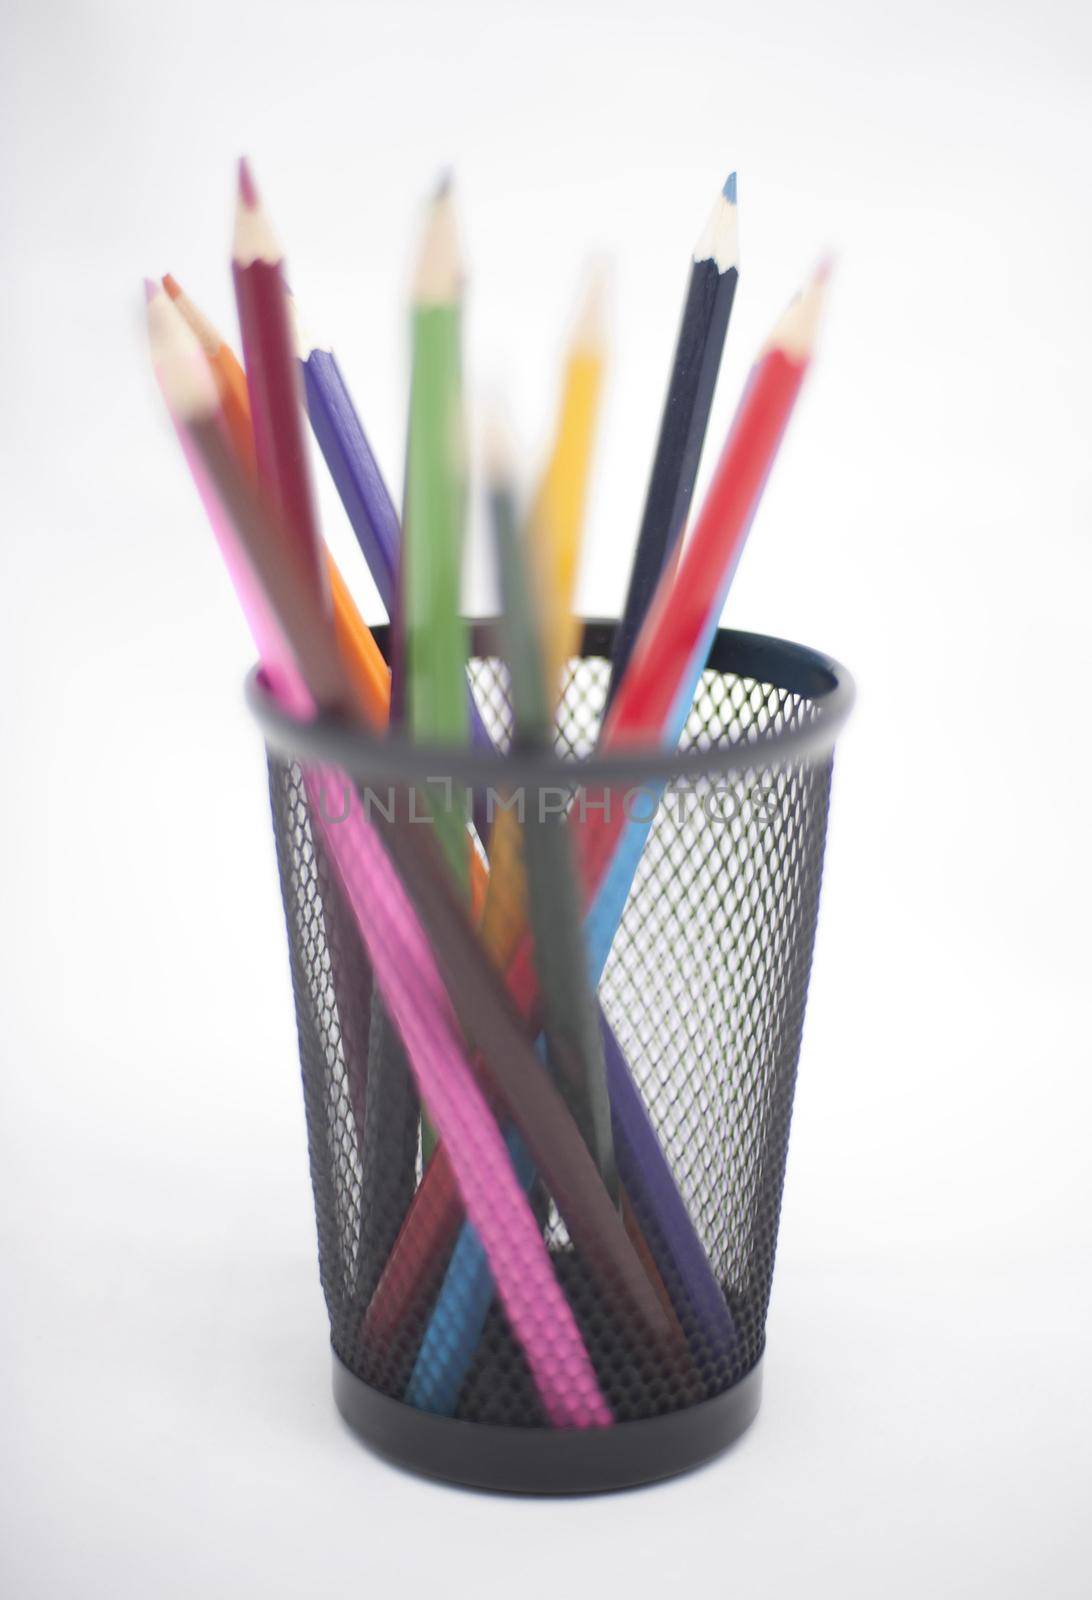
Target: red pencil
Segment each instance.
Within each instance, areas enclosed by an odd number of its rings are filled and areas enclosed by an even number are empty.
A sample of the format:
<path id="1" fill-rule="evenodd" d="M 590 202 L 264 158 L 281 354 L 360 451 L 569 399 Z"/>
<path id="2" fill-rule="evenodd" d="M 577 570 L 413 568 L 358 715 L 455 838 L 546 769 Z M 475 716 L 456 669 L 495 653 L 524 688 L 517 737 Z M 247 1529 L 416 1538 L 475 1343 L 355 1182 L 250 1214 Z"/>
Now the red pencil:
<path id="1" fill-rule="evenodd" d="M 232 265 L 251 412 L 257 473 L 261 492 L 298 548 L 295 554 L 326 613 L 331 611 L 330 593 L 306 451 L 301 384 L 284 282 L 283 257 L 245 158 L 240 163 Z"/>

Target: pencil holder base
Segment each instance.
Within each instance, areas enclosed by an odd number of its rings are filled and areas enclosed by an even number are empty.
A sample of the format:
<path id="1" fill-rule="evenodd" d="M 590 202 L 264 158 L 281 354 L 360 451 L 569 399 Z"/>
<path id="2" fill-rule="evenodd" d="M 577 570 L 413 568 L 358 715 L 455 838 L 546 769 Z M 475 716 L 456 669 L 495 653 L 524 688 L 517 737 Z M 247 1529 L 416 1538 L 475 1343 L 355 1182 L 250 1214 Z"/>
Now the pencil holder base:
<path id="1" fill-rule="evenodd" d="M 585 1494 L 630 1488 L 678 1475 L 710 1461 L 741 1436 L 757 1415 L 761 1397 L 761 1360 L 733 1387 L 708 1401 L 654 1418 L 621 1423 L 609 1428 L 558 1430 L 477 1424 L 427 1413 L 390 1398 L 354 1376 L 335 1355 L 332 1360 L 334 1401 L 347 1425 L 375 1452 L 405 1469 L 465 1487 L 522 1494 Z"/>

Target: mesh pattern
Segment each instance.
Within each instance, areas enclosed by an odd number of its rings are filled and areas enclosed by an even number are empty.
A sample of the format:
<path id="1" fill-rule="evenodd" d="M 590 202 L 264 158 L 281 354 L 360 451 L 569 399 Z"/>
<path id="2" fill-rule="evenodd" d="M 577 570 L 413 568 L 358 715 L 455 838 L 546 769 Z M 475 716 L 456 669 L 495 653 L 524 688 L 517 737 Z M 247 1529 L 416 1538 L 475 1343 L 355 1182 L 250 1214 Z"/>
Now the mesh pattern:
<path id="1" fill-rule="evenodd" d="M 629 1232 L 670 1312 L 673 1338 L 656 1337 L 626 1319 L 603 1277 L 584 1260 L 541 1179 L 532 1181 L 528 1201 L 608 1408 L 617 1421 L 657 1415 L 718 1394 L 745 1374 L 761 1356 L 773 1268 L 792 1102 L 818 905 L 831 771 L 828 757 L 669 784 L 657 809 L 598 995 L 735 1328 L 730 1343 L 709 1339 L 680 1285 L 656 1218 L 635 1188 L 624 1204 Z M 464 1215 L 454 1188 L 422 1205 L 432 1267 L 409 1283 L 395 1245 L 422 1179 L 418 1102 L 411 1071 L 373 983 L 370 965 L 314 818 L 299 767 L 270 755 L 271 798 L 290 949 L 322 1280 L 335 1352 L 351 1371 L 388 1395 L 404 1399 Z M 469 1421 L 540 1427 L 549 1421 L 528 1358 L 494 1294 L 459 1381 L 453 1414 Z M 714 749 L 807 724 L 817 704 L 774 684 L 707 670 L 681 741 L 681 749 Z M 579 758 L 593 750 L 609 672 L 605 661 L 590 656 L 572 663 L 559 718 L 558 749 Z M 494 658 L 475 661 L 471 677 L 487 727 L 503 747 L 511 727 L 505 668 Z"/>

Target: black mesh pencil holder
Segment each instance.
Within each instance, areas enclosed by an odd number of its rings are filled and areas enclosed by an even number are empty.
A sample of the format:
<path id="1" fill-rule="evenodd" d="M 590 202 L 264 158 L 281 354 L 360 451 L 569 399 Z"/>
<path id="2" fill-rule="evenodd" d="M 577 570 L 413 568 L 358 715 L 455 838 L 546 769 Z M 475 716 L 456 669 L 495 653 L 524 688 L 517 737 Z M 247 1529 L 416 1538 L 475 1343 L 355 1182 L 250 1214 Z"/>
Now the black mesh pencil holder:
<path id="1" fill-rule="evenodd" d="M 267 741 L 273 816 L 296 1008 L 322 1285 L 330 1317 L 336 1402 L 347 1422 L 381 1453 L 420 1472 L 479 1487 L 540 1492 L 605 1490 L 665 1477 L 711 1458 L 756 1416 L 793 1096 L 817 917 L 835 737 L 852 704 L 852 682 L 837 663 L 794 644 L 726 630 L 717 635 L 677 752 L 594 753 L 614 627 L 590 622 L 564 691 L 553 756 L 506 752 L 511 729 L 506 673 L 487 623 L 477 626 L 471 676 L 482 719 L 498 748 L 439 752 L 359 734 L 331 718 L 302 727 L 281 714 L 254 676 L 248 694 Z M 354 863 L 352 887 L 341 856 L 344 794 L 322 795 L 315 774 L 337 771 L 352 804 L 384 804 L 430 779 L 472 789 L 480 825 L 483 796 L 611 791 L 648 832 L 597 994 L 619 1188 L 606 1210 L 544 1176 L 534 1137 L 523 1140 L 503 1091 L 483 1077 L 475 1116 L 489 1118 L 490 1140 L 458 1123 L 468 1165 L 443 1148 L 422 1159 L 422 1103 L 411 1045 L 361 933 L 361 904 L 373 939 L 402 937 L 374 856 Z M 509 1187 L 477 1230 L 468 1226 L 466 1186 L 494 1180 L 500 1150 Z M 478 1082 L 482 1056 L 464 1044 L 464 1069 Z"/>

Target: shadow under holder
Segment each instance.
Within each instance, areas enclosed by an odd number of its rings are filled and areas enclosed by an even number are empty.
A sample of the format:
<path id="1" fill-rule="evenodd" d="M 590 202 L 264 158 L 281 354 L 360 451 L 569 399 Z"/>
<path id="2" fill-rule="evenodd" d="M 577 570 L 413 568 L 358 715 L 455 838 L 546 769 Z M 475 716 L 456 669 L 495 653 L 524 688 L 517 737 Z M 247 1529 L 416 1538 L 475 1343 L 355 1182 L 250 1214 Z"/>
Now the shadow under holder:
<path id="1" fill-rule="evenodd" d="M 600 755 L 593 748 L 605 690 L 614 624 L 590 621 L 561 700 L 555 755 L 427 747 L 369 735 L 331 716 L 302 726 L 278 711 L 254 672 L 246 690 L 268 746 L 275 831 L 289 937 L 323 1287 L 330 1317 L 337 1405 L 350 1425 L 379 1452 L 420 1472 L 479 1487 L 530 1492 L 585 1492 L 649 1482 L 695 1466 L 730 1444 L 756 1415 L 793 1094 L 818 905 L 834 742 L 853 705 L 853 683 L 843 668 L 818 652 L 771 638 L 725 630 L 716 636 L 678 752 L 632 749 Z M 658 1371 L 646 1350 L 620 1349 L 589 1287 L 589 1274 L 555 1210 L 543 1212 L 543 1235 L 617 1422 L 607 1429 L 561 1430 L 544 1426 L 518 1345 L 497 1305 L 490 1313 L 453 1417 L 414 1410 L 401 1398 L 432 1307 L 410 1318 L 394 1345 L 369 1340 L 363 1314 L 417 1184 L 414 1094 L 390 1097 L 361 1056 L 368 1018 L 345 1027 L 342 975 L 369 975 L 330 869 L 312 837 L 297 762 L 333 763 L 367 784 L 415 785 L 440 775 L 467 787 L 627 787 L 749 795 L 761 786 L 767 810 L 719 817 L 716 808 L 661 806 L 656 814 L 598 993 L 602 1012 L 613 1031 L 688 1217 L 739 1333 L 734 1351 L 715 1360 L 691 1339 L 688 1374 Z M 489 730 L 503 740 L 511 724 L 495 623 L 475 624 L 471 674 Z M 406 1171 L 388 1172 L 392 1150 Z"/>

